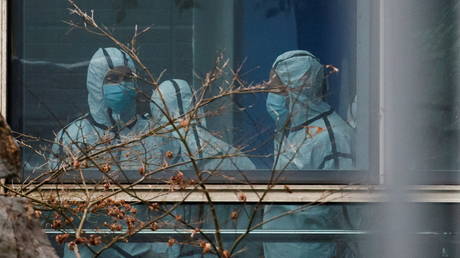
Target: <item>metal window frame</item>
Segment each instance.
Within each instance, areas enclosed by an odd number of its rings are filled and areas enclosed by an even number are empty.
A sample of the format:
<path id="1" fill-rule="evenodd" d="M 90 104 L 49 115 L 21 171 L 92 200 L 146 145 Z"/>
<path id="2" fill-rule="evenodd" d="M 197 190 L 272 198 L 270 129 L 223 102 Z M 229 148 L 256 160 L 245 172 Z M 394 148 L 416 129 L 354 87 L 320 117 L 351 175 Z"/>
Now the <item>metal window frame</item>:
<path id="1" fill-rule="evenodd" d="M 274 189 L 274 193 L 267 198 L 266 202 L 307 202 L 316 201 L 317 197 L 329 191 L 335 191 L 331 198 L 330 202 L 380 202 L 385 200 L 383 187 L 378 185 L 383 183 L 383 174 L 385 169 L 379 161 L 382 157 L 382 151 L 384 147 L 381 130 L 384 119 L 381 118 L 380 113 L 383 107 L 377 104 L 371 107 L 371 130 L 370 141 L 374 146 L 371 150 L 370 171 L 350 171 L 350 175 L 362 178 L 371 174 L 376 176 L 367 179 L 362 186 L 346 186 L 353 181 L 334 179 L 334 177 L 343 176 L 343 172 L 334 172 L 341 174 L 333 175 L 327 175 L 331 180 L 316 181 L 311 179 L 321 173 L 320 178 L 324 179 L 325 170 L 308 173 L 300 171 L 294 171 L 288 173 L 297 173 L 306 179 L 310 178 L 309 184 L 303 185 L 293 184 L 289 181 L 284 182 L 293 190 L 291 194 L 283 187 L 277 185 Z M 8 4 L 11 0 L 0 0 L 0 113 L 6 117 L 7 111 L 8 37 Z M 371 38 L 377 41 L 372 43 L 373 47 L 380 51 L 372 51 L 377 58 L 372 59 L 371 66 L 376 68 L 371 71 L 372 81 L 376 81 L 375 87 L 371 87 L 370 98 L 370 103 L 383 103 L 382 84 L 379 77 L 381 73 L 381 67 L 379 58 L 382 54 L 379 44 L 380 44 L 381 31 L 374 28 L 379 28 L 381 24 L 381 1 L 373 1 L 372 16 L 374 21 Z M 414 186 L 414 202 L 460 203 L 460 186 L 433 185 L 431 186 Z M 216 202 L 233 202 L 238 201 L 235 193 L 243 192 L 248 194 L 248 202 L 254 201 L 254 190 L 250 189 L 243 185 L 226 184 L 222 185 L 217 180 L 210 190 Z M 458 177 L 450 171 L 440 172 L 439 180 L 435 182 L 418 182 L 418 183 L 441 184 L 449 184 L 458 183 Z M 143 185 L 132 189 L 137 192 L 150 192 L 154 194 L 159 191 L 164 191 L 168 186 L 148 185 Z M 76 198 L 77 194 L 82 188 L 75 190 L 72 185 L 65 185 L 69 193 L 68 198 Z M 58 187 L 63 187 L 63 184 L 50 184 L 44 188 L 50 193 Z M 192 195 L 189 200 L 193 202 L 202 202 L 203 198 L 198 195 Z M 162 200 L 169 202 L 181 198 L 179 193 Z M 264 185 L 255 185 L 260 192 Z M 116 198 L 130 198 L 125 195 Z M 152 192 L 152 188 L 157 189 Z"/>
<path id="2" fill-rule="evenodd" d="M 386 203 L 389 198 L 386 186 L 363 185 L 359 186 L 347 185 L 289 185 L 289 190 L 283 185 L 276 185 L 270 189 L 263 202 L 276 204 L 291 203 L 303 204 L 316 203 Z M 205 194 L 201 191 L 197 191 L 189 188 L 172 191 L 168 185 L 160 185 L 139 185 L 132 187 L 121 185 L 126 191 L 114 194 L 111 198 L 115 200 L 123 200 L 136 203 L 138 199 L 133 197 L 132 192 L 138 197 L 153 202 L 170 202 L 181 201 L 189 203 L 198 203 L 207 202 Z M 264 185 L 207 185 L 207 190 L 211 195 L 214 203 L 259 203 L 259 196 L 266 191 L 268 186 Z M 414 203 L 447 203 L 456 204 L 460 203 L 460 185 L 451 186 L 443 185 L 421 185 L 408 187 L 407 192 L 407 202 Z M 92 191 L 94 198 L 106 196 L 108 192 L 117 190 L 116 186 L 105 190 L 103 185 L 96 186 L 89 184 L 85 187 L 77 184 L 49 184 L 41 187 L 39 192 L 34 192 L 29 195 L 33 198 L 45 198 L 55 196 L 59 192 L 59 198 L 76 201 L 80 201 L 86 198 L 86 191 Z M 241 193 L 246 196 L 246 201 L 242 202 L 240 198 Z"/>

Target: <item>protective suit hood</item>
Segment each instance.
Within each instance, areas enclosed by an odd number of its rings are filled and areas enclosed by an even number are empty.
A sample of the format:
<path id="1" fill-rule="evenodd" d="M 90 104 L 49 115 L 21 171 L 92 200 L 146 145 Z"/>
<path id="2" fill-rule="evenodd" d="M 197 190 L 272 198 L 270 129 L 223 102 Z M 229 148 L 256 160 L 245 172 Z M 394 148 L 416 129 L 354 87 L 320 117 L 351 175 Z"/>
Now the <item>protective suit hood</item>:
<path id="1" fill-rule="evenodd" d="M 165 108 L 161 100 L 160 93 L 157 91 L 160 91 L 165 102 L 168 111 L 171 118 L 176 118 L 180 117 L 190 111 L 193 107 L 194 103 L 193 104 L 194 97 L 190 85 L 186 81 L 178 79 L 174 79 L 172 80 L 168 80 L 160 84 L 157 90 L 152 95 L 152 100 L 150 104 L 152 112 L 152 114 L 159 116 L 160 123 L 165 123 L 169 121 L 167 119 L 160 110 Z"/>
<path id="2" fill-rule="evenodd" d="M 329 105 L 322 100 L 324 76 L 324 69 L 319 60 L 307 51 L 296 50 L 287 52 L 278 57 L 273 65 L 273 69 L 282 83 L 288 87 L 287 101 L 283 95 L 271 96 L 267 106 L 282 111 L 281 106 L 288 109 L 290 116 L 290 124 L 287 130 L 278 130 L 278 135 L 275 139 L 275 157 L 278 157 L 278 162 L 274 165 L 276 170 L 342 170 L 354 168 L 351 141 L 354 133 L 344 120 L 330 109 Z M 263 228 L 267 230 L 291 230 L 308 229 L 321 230 L 335 228 L 357 228 L 359 217 L 358 213 L 351 221 L 347 211 L 352 207 L 334 204 L 317 206 L 310 209 L 297 212 L 293 215 L 283 217 L 265 224 Z M 264 254 L 266 258 L 285 257 L 356 257 L 348 246 L 342 246 L 333 241 L 293 241 L 288 243 L 284 241 L 274 241 L 264 245 Z M 282 205 L 264 206 L 264 221 L 287 213 L 299 208 L 299 205 L 280 204 Z M 288 104 L 283 105 L 283 101 Z"/>
<path id="3" fill-rule="evenodd" d="M 330 106 L 321 99 L 323 90 L 324 72 L 324 68 L 319 59 L 309 52 L 304 50 L 293 50 L 282 54 L 274 61 L 272 68 L 282 83 L 288 87 L 288 96 L 289 110 L 291 125 L 295 126 L 329 110 Z"/>
<path id="4" fill-rule="evenodd" d="M 239 151 L 229 144 L 211 134 L 206 128 L 206 124 L 205 119 L 193 119 L 188 130 L 184 128 L 179 129 L 180 133 L 186 137 L 188 147 L 196 158 L 206 158 L 219 156 L 227 154 L 233 154 L 233 158 L 203 160 L 199 162 L 200 168 L 205 170 L 226 169 L 255 169 L 254 165 L 249 158 L 242 155 Z M 167 119 L 159 109 L 165 110 L 163 102 L 161 101 L 160 94 L 161 93 L 170 117 L 176 119 L 182 117 L 193 109 L 195 105 L 195 96 L 190 86 L 185 80 L 173 79 L 161 83 L 157 90 L 152 95 L 152 100 L 150 105 L 152 114 L 157 114 L 162 117 L 159 119 L 161 124 L 168 123 Z M 189 160 L 188 154 L 182 143 L 180 147 L 174 146 L 168 146 L 169 150 L 174 150 L 181 155 L 184 160 Z M 178 139 L 177 131 L 172 133 L 173 138 Z M 198 117 L 203 117 L 202 113 L 198 109 Z M 169 141 L 172 143 L 177 141 Z"/>
<path id="5" fill-rule="evenodd" d="M 128 54 L 116 48 L 99 48 L 92 57 L 89 64 L 87 76 L 88 103 L 91 116 L 98 123 L 108 126 L 112 126 L 111 118 L 109 114 L 109 109 L 104 101 L 103 90 L 103 85 L 104 79 L 108 71 L 114 67 L 121 66 L 127 66 L 135 73 L 135 66 L 133 61 Z"/>

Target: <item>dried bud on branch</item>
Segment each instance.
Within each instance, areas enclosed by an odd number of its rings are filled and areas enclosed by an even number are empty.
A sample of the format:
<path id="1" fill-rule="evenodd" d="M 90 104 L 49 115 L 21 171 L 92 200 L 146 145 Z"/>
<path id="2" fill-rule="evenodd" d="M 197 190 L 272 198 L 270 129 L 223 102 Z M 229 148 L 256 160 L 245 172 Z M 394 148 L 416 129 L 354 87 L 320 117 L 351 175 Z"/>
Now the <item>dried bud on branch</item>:
<path id="1" fill-rule="evenodd" d="M 189 126 L 190 122 L 191 121 L 187 119 L 183 119 L 179 122 L 181 123 L 179 124 L 181 128 Z"/>
<path id="2" fill-rule="evenodd" d="M 108 173 L 111 169 L 111 166 L 107 163 L 105 164 L 100 167 L 100 171 L 104 173 Z"/>
<path id="3" fill-rule="evenodd" d="M 143 165 L 139 167 L 138 171 L 141 176 L 145 175 L 145 172 L 146 170 L 144 165 Z"/>
<path id="4" fill-rule="evenodd" d="M 34 210 L 33 215 L 35 218 L 40 218 L 42 214 L 43 213 L 39 210 Z"/>
<path id="5" fill-rule="evenodd" d="M 172 151 L 167 151 L 165 154 L 165 155 L 168 159 L 172 159 L 174 156 Z"/>
<path id="6" fill-rule="evenodd" d="M 212 249 L 212 245 L 209 243 L 205 243 L 203 249 L 203 253 L 209 253 Z"/>
<path id="7" fill-rule="evenodd" d="M 153 203 L 149 205 L 149 209 L 152 210 L 158 210 L 160 206 L 159 205 L 158 203 Z"/>
<path id="8" fill-rule="evenodd" d="M 153 222 L 150 227 L 151 230 L 154 231 L 158 230 L 159 226 L 158 228 L 158 223 L 157 222 Z"/>
<path id="9" fill-rule="evenodd" d="M 223 257 L 226 258 L 230 258 L 231 256 L 229 251 L 228 250 L 224 250 L 222 254 Z"/>
<path id="10" fill-rule="evenodd" d="M 167 243 L 169 247 L 171 247 L 178 242 L 174 239 L 172 238 L 170 238 Z"/>
<path id="11" fill-rule="evenodd" d="M 238 194 L 238 199 L 243 202 L 246 202 L 247 201 L 247 197 L 246 194 L 245 194 L 241 192 L 241 193 Z"/>
<path id="12" fill-rule="evenodd" d="M 75 249 L 76 245 L 77 244 L 73 241 L 72 241 L 68 243 L 68 246 L 69 250 L 73 251 Z"/>
<path id="13" fill-rule="evenodd" d="M 237 219 L 239 215 L 237 211 L 232 211 L 230 215 L 230 216 L 232 220 L 236 220 Z"/>
<path id="14" fill-rule="evenodd" d="M 73 164 L 72 165 L 75 169 L 79 169 L 81 165 L 81 163 L 77 160 L 73 160 Z"/>
<path id="15" fill-rule="evenodd" d="M 55 239 L 57 243 L 61 244 L 65 242 L 70 236 L 70 234 L 66 233 L 67 234 L 62 234 L 56 235 Z"/>
<path id="16" fill-rule="evenodd" d="M 98 245 L 102 243 L 102 237 L 100 236 L 94 235 L 90 235 L 89 242 L 89 244 L 94 246 Z"/>
<path id="17" fill-rule="evenodd" d="M 80 244 L 84 244 L 88 243 L 88 239 L 85 237 L 81 237 L 76 239 L 75 238 L 75 242 L 78 246 Z"/>
<path id="18" fill-rule="evenodd" d="M 57 219 L 53 221 L 51 225 L 51 228 L 56 229 L 60 228 L 62 225 L 62 221 Z"/>
<path id="19" fill-rule="evenodd" d="M 108 225 L 107 223 L 104 223 L 106 227 L 107 226 L 111 231 L 120 231 L 122 230 L 122 226 L 121 225 L 116 223 Z"/>

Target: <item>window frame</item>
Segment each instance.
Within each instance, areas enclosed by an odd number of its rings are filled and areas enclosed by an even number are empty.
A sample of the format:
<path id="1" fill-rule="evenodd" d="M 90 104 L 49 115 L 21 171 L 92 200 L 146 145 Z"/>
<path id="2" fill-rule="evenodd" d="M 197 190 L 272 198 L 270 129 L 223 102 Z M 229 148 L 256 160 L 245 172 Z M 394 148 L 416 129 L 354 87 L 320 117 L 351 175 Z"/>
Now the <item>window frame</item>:
<path id="1" fill-rule="evenodd" d="M 365 106 L 369 105 L 370 111 L 368 114 L 369 129 L 370 129 L 368 142 L 370 146 L 364 146 L 369 152 L 369 166 L 367 170 L 346 170 L 348 171 L 333 170 L 283 171 L 284 177 L 277 183 L 290 184 L 295 183 L 308 184 L 378 184 L 379 180 L 378 171 L 378 159 L 379 155 L 378 142 L 378 137 L 375 137 L 374 132 L 378 132 L 378 107 L 379 103 L 378 90 L 378 80 L 378 52 L 373 50 L 378 49 L 378 44 L 379 40 L 376 34 L 369 37 L 375 41 L 370 43 L 362 54 L 362 58 L 373 64 L 374 69 L 369 69 L 369 74 L 366 78 L 366 82 L 361 84 L 369 90 L 367 98 L 372 98 Z M 271 174 L 271 170 L 256 170 L 244 172 L 250 183 L 257 184 L 268 183 Z M 378 32 L 378 19 L 369 17 L 378 17 L 378 5 L 374 2 L 368 6 L 373 14 L 367 14 L 372 24 L 368 27 L 369 31 L 365 33 Z M 54 182 L 75 183 L 77 173 L 69 173 Z M 99 173 L 93 173 L 89 170 L 86 174 L 88 180 L 99 180 L 103 179 L 103 175 Z M 219 184 L 229 183 L 227 179 L 220 177 L 214 177 L 208 181 L 208 183 Z M 232 12 L 235 17 L 231 18 L 234 29 L 232 35 L 237 35 L 239 24 L 233 24 L 237 19 L 236 12 Z M 225 173 L 236 178 L 240 177 L 241 171 L 226 171 Z M 20 108 L 16 108 L 16 111 L 9 111 L 12 116 L 22 114 Z M 32 171 L 24 171 L 23 177 L 26 178 L 32 175 Z M 229 36 L 234 39 L 233 45 L 238 47 L 238 38 L 235 36 Z M 188 177 L 193 178 L 195 173 L 186 171 L 185 173 Z M 121 179 L 121 183 L 126 183 L 131 180 Z M 376 83 L 366 85 L 367 80 Z M 239 1 L 235 1 L 235 5 L 241 4 Z M 169 178 L 160 176 L 160 180 Z M 356 45 L 354 52 L 358 53 Z M 153 181 L 146 181 L 147 184 Z M 375 53 L 372 55 L 367 55 L 370 53 Z M 14 91 L 20 91 L 19 88 Z M 137 175 L 137 173 L 128 173 L 133 174 Z M 237 9 L 236 5 L 233 9 Z M 19 74 L 22 71 L 18 70 Z M 133 178 L 137 177 L 133 175 Z"/>
<path id="2" fill-rule="evenodd" d="M 384 145 L 382 129 L 385 122 L 383 114 L 381 114 L 383 100 L 383 83 L 380 77 L 383 70 L 381 57 L 383 53 L 380 40 L 383 36 L 382 27 L 383 23 L 382 6 L 384 1 L 372 1 L 371 23 L 372 54 L 370 66 L 374 68 L 370 72 L 371 81 L 377 82 L 370 87 L 370 98 L 371 108 L 369 112 L 370 118 L 370 166 L 368 171 L 345 171 L 353 176 L 347 177 L 344 181 L 343 170 L 325 174 L 326 171 L 316 171 L 309 173 L 298 171 L 286 172 L 296 174 L 307 179 L 319 175 L 307 184 L 300 185 L 295 181 L 285 181 L 279 183 L 286 184 L 291 189 L 296 189 L 291 193 L 287 192 L 284 187 L 276 186 L 276 199 L 267 198 L 266 202 L 300 202 L 313 201 L 310 197 L 328 191 L 335 191 L 339 194 L 344 191 L 349 191 L 353 193 L 334 199 L 340 202 L 376 202 L 384 200 L 384 184 L 385 168 L 381 162 L 385 157 L 383 151 Z M 422 179 L 427 177 L 421 176 L 414 188 L 419 197 L 413 200 L 417 202 L 445 202 L 460 203 L 459 193 L 460 186 L 456 185 L 452 186 L 447 185 L 460 183 L 456 172 L 442 171 L 435 182 Z M 8 83 L 7 79 L 8 73 L 9 36 L 7 26 L 11 19 L 8 15 L 8 4 L 12 1 L 0 0 L 0 26 L 1 30 L 0 45 L 0 111 L 5 117 L 10 111 L 7 107 Z M 254 193 L 249 189 L 244 188 L 248 186 L 233 184 L 224 184 L 216 179 L 213 183 L 211 192 L 218 202 L 235 202 L 236 192 Z M 346 184 L 353 184 L 356 177 L 362 178 L 363 174 L 369 177 L 361 186 L 349 186 Z M 70 183 L 64 180 L 46 185 L 51 190 L 64 186 L 60 183 Z M 256 187 L 263 188 L 257 175 L 252 175 L 255 180 Z M 133 189 L 140 192 L 148 185 Z M 160 190 L 164 190 L 168 186 L 155 186 Z M 175 201 L 175 196 L 162 201 Z M 228 189 L 225 195 L 218 189 Z M 196 197 L 191 201 L 200 202 L 200 198 Z M 250 197 L 247 202 L 255 202 Z M 420 184 L 429 184 L 432 186 L 424 186 Z M 434 172 L 430 170 L 427 174 Z M 72 186 L 65 184 L 66 187 Z M 346 180 L 352 178 L 354 180 Z"/>

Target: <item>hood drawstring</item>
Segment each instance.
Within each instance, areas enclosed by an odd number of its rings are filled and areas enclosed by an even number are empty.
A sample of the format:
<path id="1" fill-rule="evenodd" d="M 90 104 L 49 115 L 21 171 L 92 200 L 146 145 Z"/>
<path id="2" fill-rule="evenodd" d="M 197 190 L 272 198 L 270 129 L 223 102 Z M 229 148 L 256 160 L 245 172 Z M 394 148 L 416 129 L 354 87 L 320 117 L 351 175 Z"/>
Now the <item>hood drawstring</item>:
<path id="1" fill-rule="evenodd" d="M 182 96 L 180 88 L 178 84 L 175 80 L 171 80 L 171 81 L 176 93 L 176 97 L 178 105 L 179 111 L 179 115 L 184 117 L 185 113 L 183 105 Z M 191 125 L 193 134 L 195 141 L 197 149 L 196 152 L 197 150 L 200 160 L 202 157 L 201 148 L 201 144 L 199 136 L 195 125 Z M 194 99 L 192 101 L 192 106 L 194 103 Z M 192 92 L 193 99 L 194 97 L 193 93 Z"/>

